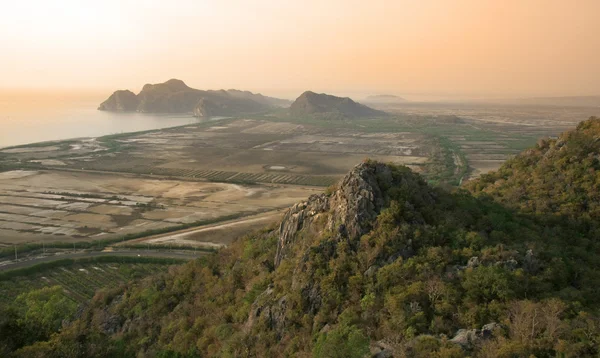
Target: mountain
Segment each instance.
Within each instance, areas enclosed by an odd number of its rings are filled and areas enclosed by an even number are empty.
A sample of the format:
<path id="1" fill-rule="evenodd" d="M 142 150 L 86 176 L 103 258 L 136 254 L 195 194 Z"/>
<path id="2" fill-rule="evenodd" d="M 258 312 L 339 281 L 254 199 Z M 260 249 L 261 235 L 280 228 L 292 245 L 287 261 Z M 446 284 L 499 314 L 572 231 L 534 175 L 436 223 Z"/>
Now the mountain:
<path id="1" fill-rule="evenodd" d="M 566 216 L 571 219 L 585 219 L 600 223 L 600 119 L 593 117 L 588 120 L 580 123 L 574 131 L 569 131 L 554 139 L 548 138 L 539 139 L 536 146 L 527 150 L 507 161 L 497 171 L 482 175 L 479 179 L 467 184 L 467 188 L 476 195 L 491 195 L 504 205 L 531 214 Z"/>
<path id="2" fill-rule="evenodd" d="M 347 97 L 340 97 L 324 94 L 318 94 L 310 91 L 306 91 L 297 98 L 290 106 L 290 115 L 297 117 L 303 117 L 307 116 L 328 119 L 341 119 L 365 117 L 376 117 L 386 115 L 385 112 L 379 111 L 358 103 Z"/>
<path id="3" fill-rule="evenodd" d="M 123 111 L 135 111 L 139 105 L 139 101 L 136 95 L 132 92 L 128 90 L 117 90 L 105 101 L 99 106 L 98 110 Z"/>
<path id="4" fill-rule="evenodd" d="M 99 106 L 98 110 L 117 111 L 136 111 L 146 113 L 192 113 L 196 116 L 230 116 L 257 113 L 266 111 L 273 107 L 285 106 L 288 101 L 252 93 L 247 91 L 231 90 L 206 91 L 190 88 L 182 80 L 172 79 L 162 83 L 144 85 L 141 92 L 136 95 L 129 91 L 117 91 Z"/>
<path id="5" fill-rule="evenodd" d="M 372 95 L 365 98 L 364 103 L 388 104 L 403 103 L 408 101 L 406 99 L 398 96 L 392 95 L 388 95 L 382 94 L 384 95 Z"/>
<path id="6" fill-rule="evenodd" d="M 279 225 L 242 237 L 217 253 L 123 287 L 98 292 L 89 305 L 46 342 L 39 342 L 14 352 L 15 357 L 135 357 L 380 357 L 589 357 L 600 355 L 600 255 L 600 224 L 597 213 L 600 178 L 600 119 L 592 118 L 556 139 L 544 140 L 492 173 L 451 192 L 428 185 L 423 178 L 406 167 L 366 161 L 356 166 L 336 185 L 288 209 Z M 20 337 L 19 325 L 0 313 L 0 337 Z"/>

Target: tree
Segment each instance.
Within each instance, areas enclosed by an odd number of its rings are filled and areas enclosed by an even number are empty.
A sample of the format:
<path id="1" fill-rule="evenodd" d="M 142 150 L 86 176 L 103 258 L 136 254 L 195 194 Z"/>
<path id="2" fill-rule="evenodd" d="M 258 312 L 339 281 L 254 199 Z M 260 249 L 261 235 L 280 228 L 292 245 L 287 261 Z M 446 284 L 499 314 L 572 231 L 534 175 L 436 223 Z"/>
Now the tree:
<path id="1" fill-rule="evenodd" d="M 313 350 L 313 357 L 318 358 L 361 358 L 369 353 L 369 338 L 365 336 L 360 329 L 353 325 L 341 325 L 325 333 L 321 333 Z"/>

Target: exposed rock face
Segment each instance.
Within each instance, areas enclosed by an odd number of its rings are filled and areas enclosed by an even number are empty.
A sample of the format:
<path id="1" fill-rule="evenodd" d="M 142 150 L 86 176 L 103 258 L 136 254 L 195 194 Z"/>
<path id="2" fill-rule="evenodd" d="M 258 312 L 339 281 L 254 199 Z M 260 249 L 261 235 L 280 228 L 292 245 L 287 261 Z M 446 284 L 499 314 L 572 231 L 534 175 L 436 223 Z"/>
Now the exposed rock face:
<path id="1" fill-rule="evenodd" d="M 481 340 L 491 338 L 496 330 L 501 329 L 500 325 L 492 322 L 483 326 L 481 329 L 462 329 L 458 330 L 456 334 L 450 341 L 457 344 L 466 349 L 470 349 Z"/>
<path id="2" fill-rule="evenodd" d="M 296 204 L 286 212 L 279 228 L 279 239 L 274 263 L 276 268 L 280 264 L 282 259 L 286 256 L 288 247 L 296 237 L 297 233 L 310 225 L 317 218 L 325 213 L 329 210 L 329 201 L 325 194 L 314 195 L 310 197 L 307 201 Z"/>
<path id="3" fill-rule="evenodd" d="M 335 119 L 354 118 L 374 116 L 383 116 L 386 112 L 379 111 L 358 103 L 347 97 L 343 98 L 325 94 L 318 94 L 310 91 L 306 91 L 291 104 L 290 109 L 290 115 L 298 117 L 309 116 L 327 119 Z"/>
<path id="4" fill-rule="evenodd" d="M 312 254 L 317 252 L 325 263 L 336 255 L 339 246 L 343 241 L 348 249 L 357 251 L 361 237 L 371 231 L 379 213 L 390 204 L 390 194 L 393 188 L 405 187 L 426 188 L 426 183 L 409 171 L 405 171 L 380 163 L 367 161 L 354 167 L 337 185 L 336 189 L 329 194 L 312 195 L 308 200 L 297 204 L 287 210 L 277 232 L 278 239 L 273 269 L 278 269 L 286 259 L 294 271 L 290 289 L 295 292 L 299 293 L 301 310 L 310 314 L 317 314 L 324 299 L 319 280 L 314 279 L 315 272 L 310 260 Z M 268 324 L 280 337 L 285 334 L 285 328 L 288 324 L 286 311 L 289 305 L 288 296 L 278 296 L 276 287 L 267 289 L 253 303 L 246 328 L 250 331 L 255 322 L 260 321 Z M 436 199 L 435 194 L 428 190 L 416 190 L 413 195 L 418 195 L 423 206 L 433 204 Z M 365 272 L 365 276 L 375 274 L 378 266 L 373 266 Z M 416 209 L 407 202 L 403 203 L 407 210 Z M 322 238 L 315 243 L 314 238 Z"/>
<path id="5" fill-rule="evenodd" d="M 138 108 L 139 101 L 136 95 L 132 92 L 128 90 L 118 90 L 113 93 L 107 100 L 100 104 L 98 108 L 99 110 L 114 111 L 134 111 Z"/>
<path id="6" fill-rule="evenodd" d="M 288 101 L 252 93 L 247 91 L 231 90 L 206 91 L 190 88 L 182 80 L 172 79 L 162 83 L 144 85 L 142 91 L 137 95 L 130 91 L 117 91 L 99 106 L 98 110 L 117 111 L 136 111 L 146 113 L 192 113 L 196 116 L 202 117 L 213 116 L 230 116 L 256 113 L 265 111 L 272 107 L 285 105 Z"/>
<path id="7" fill-rule="evenodd" d="M 370 230 L 372 223 L 385 204 L 384 190 L 392 185 L 392 175 L 390 167 L 380 163 L 362 163 L 355 167 L 339 184 L 339 188 L 330 197 L 325 194 L 313 195 L 306 201 L 295 205 L 287 211 L 280 225 L 277 252 L 275 259 L 276 268 L 286 256 L 288 248 L 299 232 L 310 227 L 319 218 L 325 216 L 325 230 L 336 232 L 338 236 L 345 237 L 352 241 L 358 239 Z"/>
<path id="8" fill-rule="evenodd" d="M 204 98 L 200 98 L 200 99 L 194 108 L 193 113 L 195 117 L 209 117 L 218 112 L 218 109 L 214 102 Z"/>

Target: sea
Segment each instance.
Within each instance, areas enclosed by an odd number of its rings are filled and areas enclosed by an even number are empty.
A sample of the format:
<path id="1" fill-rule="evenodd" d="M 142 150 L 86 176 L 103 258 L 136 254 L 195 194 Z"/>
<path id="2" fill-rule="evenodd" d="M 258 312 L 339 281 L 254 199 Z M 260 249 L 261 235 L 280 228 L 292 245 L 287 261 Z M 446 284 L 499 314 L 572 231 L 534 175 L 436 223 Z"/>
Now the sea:
<path id="1" fill-rule="evenodd" d="M 189 114 L 163 115 L 136 113 L 126 113 L 99 111 L 97 107 L 109 94 L 85 94 L 79 95 L 68 93 L 62 93 L 0 92 L 0 148 L 37 142 L 86 137 L 97 137 L 105 135 L 156 129 L 191 124 L 206 120 L 196 118 Z"/>

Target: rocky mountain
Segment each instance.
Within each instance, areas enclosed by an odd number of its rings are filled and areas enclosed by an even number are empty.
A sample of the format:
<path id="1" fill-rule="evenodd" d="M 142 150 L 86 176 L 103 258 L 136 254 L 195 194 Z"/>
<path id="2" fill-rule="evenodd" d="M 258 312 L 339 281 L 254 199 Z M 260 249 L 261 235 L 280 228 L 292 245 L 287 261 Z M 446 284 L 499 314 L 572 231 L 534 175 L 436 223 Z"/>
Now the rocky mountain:
<path id="1" fill-rule="evenodd" d="M 372 95 L 365 98 L 364 101 L 365 103 L 386 104 L 393 104 L 407 102 L 405 98 L 393 95 L 388 95 L 382 94 L 384 95 Z"/>
<path id="2" fill-rule="evenodd" d="M 326 119 L 347 119 L 365 117 L 378 117 L 386 115 L 385 112 L 379 111 L 358 103 L 347 97 L 338 97 L 326 94 L 318 94 L 310 91 L 306 91 L 293 102 L 290 107 L 290 114 L 295 117 L 316 117 Z"/>
<path id="3" fill-rule="evenodd" d="M 192 113 L 196 116 L 204 117 L 209 116 L 230 116 L 257 113 L 266 111 L 273 107 L 285 106 L 288 101 L 252 93 L 247 91 L 231 90 L 206 91 L 190 88 L 182 80 L 172 79 L 162 83 L 144 85 L 141 92 L 136 95 L 129 91 L 117 91 L 98 107 L 99 110 L 116 111 L 136 111 L 146 113 Z"/>
<path id="4" fill-rule="evenodd" d="M 128 90 L 118 90 L 113 93 L 110 97 L 99 106 L 98 110 L 115 111 L 136 111 L 139 104 L 139 101 L 136 95 L 132 92 Z"/>
<path id="5" fill-rule="evenodd" d="M 600 283 L 600 225 L 595 202 L 600 183 L 600 119 L 592 118 L 556 140 L 544 140 L 495 172 L 469 183 L 464 190 L 449 191 L 431 186 L 408 168 L 366 160 L 351 170 L 337 185 L 288 209 L 279 225 L 243 237 L 213 255 L 172 269 L 167 273 L 96 294 L 91 303 L 47 342 L 39 342 L 16 351 L 14 357 L 135 357 L 285 357 L 511 357 L 598 356 L 600 336 L 600 296 L 597 288 Z M 15 325 L 0 322 L 0 333 L 16 335 Z M 544 179 L 554 182 L 552 195 L 543 194 Z"/>

